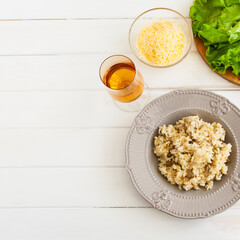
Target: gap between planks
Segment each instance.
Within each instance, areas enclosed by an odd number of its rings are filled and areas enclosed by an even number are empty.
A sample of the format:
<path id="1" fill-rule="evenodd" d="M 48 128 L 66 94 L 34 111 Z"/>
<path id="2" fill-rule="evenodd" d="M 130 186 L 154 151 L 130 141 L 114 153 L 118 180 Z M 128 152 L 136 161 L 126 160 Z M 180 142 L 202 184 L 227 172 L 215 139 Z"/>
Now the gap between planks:
<path id="1" fill-rule="evenodd" d="M 164 88 L 166 87 L 160 88 L 161 87 L 155 88 L 148 88 L 147 90 L 151 92 L 158 91 L 168 91 L 170 92 L 176 90 L 185 90 L 183 89 L 189 90 L 193 89 L 211 91 L 240 91 L 240 87 L 237 85 L 235 86 L 231 86 L 221 87 L 217 88 L 213 86 L 194 86 L 174 87 L 170 87 Z M 7 90 L 0 89 L 0 93 L 12 93 L 16 92 L 17 93 L 42 92 L 54 92 L 52 93 L 59 92 L 65 92 L 63 93 L 70 92 L 105 92 L 107 93 L 106 89 L 104 87 L 100 89 L 99 88 L 87 89 L 27 89 L 11 90 L 5 89 Z"/>
<path id="2" fill-rule="evenodd" d="M 88 21 L 109 20 L 135 20 L 137 16 L 135 17 L 115 17 L 117 18 L 109 17 L 102 17 L 82 18 L 48 18 L 41 18 L 23 19 L 25 18 L 21 19 L 0 19 L 0 22 L 17 21 L 83 21 L 90 20 Z M 185 18 L 189 21 L 191 21 L 190 18 L 185 16 Z"/>
<path id="3" fill-rule="evenodd" d="M 135 206 L 137 207 L 131 206 L 111 206 L 76 206 L 33 206 L 21 206 L 17 207 L 0 207 L 0 210 L 5 209 L 13 210 L 16 209 L 74 209 L 97 209 L 117 209 L 115 208 L 124 209 L 151 209 L 154 207 L 152 206 Z"/>
<path id="4" fill-rule="evenodd" d="M 31 165 L 25 166 L 6 166 L 0 166 L 0 170 L 3 169 L 37 169 L 35 168 L 42 169 L 50 169 L 48 168 L 57 169 L 67 169 L 71 168 L 76 169 L 76 168 L 81 169 L 90 169 L 88 168 L 95 169 L 95 168 L 100 169 L 100 168 L 103 169 L 115 168 L 126 169 L 127 172 L 127 170 L 124 163 L 124 165 L 98 165 L 90 166 L 92 165 L 86 166 L 87 165 L 82 166 L 76 165 L 58 166 L 50 166 L 52 165 L 46 166 L 43 165 L 39 166 L 29 166 Z"/>
<path id="5" fill-rule="evenodd" d="M 137 207 L 131 206 L 108 206 L 110 207 L 106 206 L 21 206 L 17 207 L 0 207 L 0 210 L 8 210 L 25 209 L 154 209 L 154 207 L 152 206 L 135 206 Z M 239 202 L 237 202 L 233 205 L 232 205 L 230 209 L 238 210 L 240 207 L 239 205 L 235 205 Z M 225 210 L 228 211 L 228 209 Z M 158 211 L 157 209 L 156 211 Z M 161 210 L 160 211 L 161 213 Z"/>

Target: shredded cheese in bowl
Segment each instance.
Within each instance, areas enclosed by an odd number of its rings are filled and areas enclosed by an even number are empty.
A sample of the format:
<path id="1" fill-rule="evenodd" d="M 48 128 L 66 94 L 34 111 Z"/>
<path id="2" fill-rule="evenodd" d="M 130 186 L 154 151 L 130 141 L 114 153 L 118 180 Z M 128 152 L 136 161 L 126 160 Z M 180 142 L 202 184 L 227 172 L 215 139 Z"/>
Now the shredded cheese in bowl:
<path id="1" fill-rule="evenodd" d="M 180 27 L 176 23 L 169 21 L 161 19 L 153 23 L 144 26 L 141 30 L 137 39 L 137 47 L 139 51 L 143 58 L 144 58 L 151 63 L 155 65 L 162 66 L 167 66 L 172 64 L 181 58 L 185 48 L 186 42 L 186 38 L 183 32 Z"/>

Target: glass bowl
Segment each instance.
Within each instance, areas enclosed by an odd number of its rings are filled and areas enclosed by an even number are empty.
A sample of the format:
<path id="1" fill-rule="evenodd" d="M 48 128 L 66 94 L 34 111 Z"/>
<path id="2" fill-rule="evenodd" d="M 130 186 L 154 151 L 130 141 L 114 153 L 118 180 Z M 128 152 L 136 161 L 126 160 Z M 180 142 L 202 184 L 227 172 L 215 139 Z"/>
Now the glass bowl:
<path id="1" fill-rule="evenodd" d="M 176 64 L 186 57 L 190 49 L 192 42 L 192 32 L 190 24 L 187 22 L 186 18 L 176 11 L 171 9 L 165 8 L 155 8 L 146 11 L 141 14 L 135 19 L 130 28 L 129 33 L 129 43 L 131 47 L 132 50 L 139 60 L 148 65 L 154 67 L 160 67 L 158 68 L 168 67 Z M 176 23 L 185 35 L 186 41 L 185 47 L 181 57 L 171 64 L 162 66 L 163 65 L 152 64 L 154 63 L 150 62 L 144 58 L 137 47 L 137 39 L 138 37 L 140 32 L 145 25 L 151 24 L 161 19 Z"/>

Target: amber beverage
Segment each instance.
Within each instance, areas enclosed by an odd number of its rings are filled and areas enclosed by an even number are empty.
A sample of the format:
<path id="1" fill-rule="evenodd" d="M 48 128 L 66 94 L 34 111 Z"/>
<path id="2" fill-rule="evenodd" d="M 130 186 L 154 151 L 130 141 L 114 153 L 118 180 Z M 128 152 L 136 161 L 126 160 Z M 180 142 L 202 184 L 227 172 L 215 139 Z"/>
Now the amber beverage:
<path id="1" fill-rule="evenodd" d="M 120 55 L 116 55 L 108 58 L 103 62 L 100 68 L 100 77 L 102 81 L 107 88 L 109 93 L 112 97 L 118 101 L 128 103 L 126 102 L 131 102 L 135 100 L 140 97 L 143 92 L 144 88 L 144 81 L 142 75 L 136 69 L 134 64 L 128 57 Z"/>

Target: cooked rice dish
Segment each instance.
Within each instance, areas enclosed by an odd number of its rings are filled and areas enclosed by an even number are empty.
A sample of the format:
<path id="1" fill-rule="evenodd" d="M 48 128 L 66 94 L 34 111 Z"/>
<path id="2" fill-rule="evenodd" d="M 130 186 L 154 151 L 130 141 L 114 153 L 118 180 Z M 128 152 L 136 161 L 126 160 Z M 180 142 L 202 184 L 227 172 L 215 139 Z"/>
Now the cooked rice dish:
<path id="1" fill-rule="evenodd" d="M 158 136 L 155 137 L 154 142 L 154 152 L 158 157 L 159 165 L 158 163 L 158 168 L 162 175 L 164 175 L 171 184 L 176 184 L 181 189 L 189 190 L 192 189 L 199 190 L 200 186 L 204 187 L 208 190 L 213 187 L 213 180 L 220 180 L 222 176 L 227 174 L 228 168 L 226 164 L 229 160 L 228 158 L 231 151 L 232 145 L 224 142 L 226 133 L 221 124 L 216 122 L 210 123 L 205 122 L 197 116 L 188 116 L 190 117 L 185 117 L 178 121 L 175 125 L 161 126 L 159 127 Z"/>

